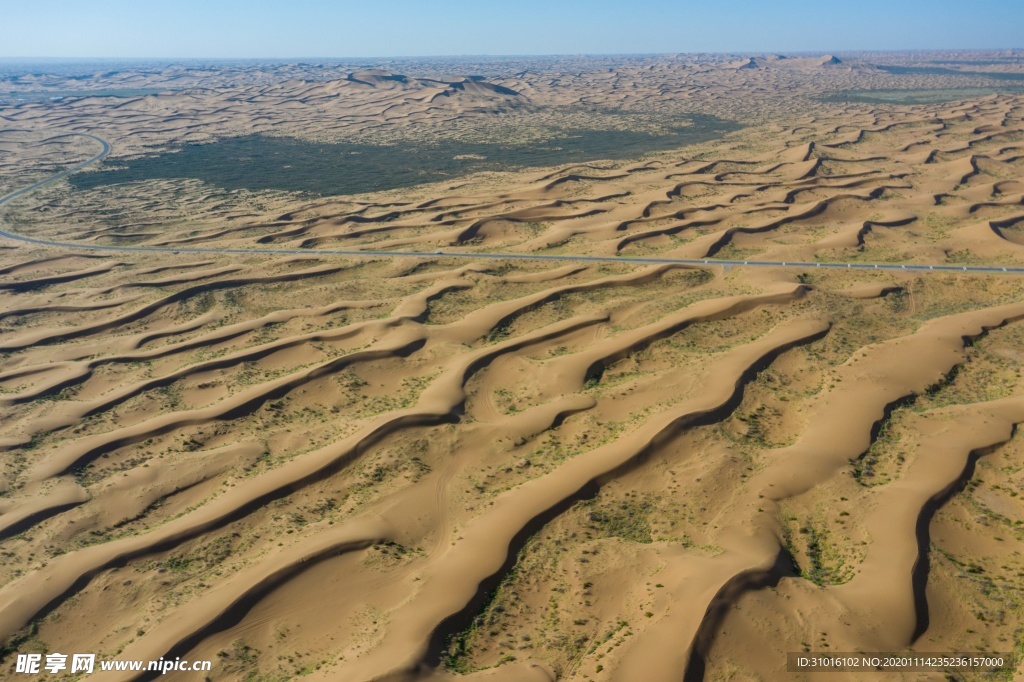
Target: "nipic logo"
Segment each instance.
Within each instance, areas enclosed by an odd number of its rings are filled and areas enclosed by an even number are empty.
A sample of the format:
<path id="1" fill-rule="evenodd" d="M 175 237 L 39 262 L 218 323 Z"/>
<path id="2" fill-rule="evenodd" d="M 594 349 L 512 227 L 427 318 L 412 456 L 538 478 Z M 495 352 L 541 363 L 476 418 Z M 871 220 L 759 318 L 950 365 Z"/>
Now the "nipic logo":
<path id="1" fill-rule="evenodd" d="M 50 653 L 45 655 L 45 663 L 43 662 L 44 656 L 40 654 L 17 654 L 15 673 L 37 674 L 44 670 L 52 675 L 67 670 L 72 673 L 82 672 L 91 674 L 94 670 L 96 654 L 71 654 L 70 670 L 68 664 L 68 654 Z"/>
<path id="2" fill-rule="evenodd" d="M 24 674 L 39 674 L 43 673 L 56 674 L 62 672 L 92 674 L 97 668 L 96 654 L 74 654 L 70 655 L 59 653 L 49 653 L 47 654 L 18 654 L 16 659 L 15 673 Z M 190 662 L 179 658 L 168 660 L 162 659 L 148 661 L 130 660 L 100 660 L 99 671 L 149 671 L 163 674 L 179 671 L 200 671 L 207 672 L 212 669 L 212 660 Z"/>

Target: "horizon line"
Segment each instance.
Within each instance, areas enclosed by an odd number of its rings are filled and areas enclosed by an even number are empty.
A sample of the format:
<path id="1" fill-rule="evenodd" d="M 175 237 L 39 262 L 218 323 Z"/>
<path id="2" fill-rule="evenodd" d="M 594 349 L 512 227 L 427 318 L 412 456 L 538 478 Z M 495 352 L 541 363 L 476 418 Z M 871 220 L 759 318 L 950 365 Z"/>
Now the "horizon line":
<path id="1" fill-rule="evenodd" d="M 475 58 L 570 57 L 613 57 L 634 56 L 641 57 L 687 55 L 739 55 L 802 54 L 849 54 L 959 52 L 1001 52 L 1024 53 L 1024 47 L 959 47 L 935 48 L 842 49 L 833 50 L 821 49 L 691 51 L 643 52 L 572 52 L 550 53 L 485 53 L 402 55 L 303 56 L 299 55 L 284 56 L 72 56 L 35 55 L 0 56 L 0 62 L 19 62 L 33 60 L 58 61 L 113 61 L 118 60 L 141 61 L 164 61 L 191 60 L 214 61 L 247 60 L 285 61 L 298 60 L 346 60 L 391 59 Z"/>

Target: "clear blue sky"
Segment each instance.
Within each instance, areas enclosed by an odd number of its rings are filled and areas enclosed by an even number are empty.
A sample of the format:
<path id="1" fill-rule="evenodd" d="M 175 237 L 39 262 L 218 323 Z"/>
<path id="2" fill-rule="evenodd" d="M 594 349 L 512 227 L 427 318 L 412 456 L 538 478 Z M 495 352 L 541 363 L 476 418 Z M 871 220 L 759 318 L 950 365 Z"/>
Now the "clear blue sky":
<path id="1" fill-rule="evenodd" d="M 1024 46 L 1024 0 L 631 0 L 333 0 L 12 0 L 3 3 L 0 57 L 93 57 L 252 58 L 619 53 L 817 51 L 967 48 L 1003 48 Z"/>

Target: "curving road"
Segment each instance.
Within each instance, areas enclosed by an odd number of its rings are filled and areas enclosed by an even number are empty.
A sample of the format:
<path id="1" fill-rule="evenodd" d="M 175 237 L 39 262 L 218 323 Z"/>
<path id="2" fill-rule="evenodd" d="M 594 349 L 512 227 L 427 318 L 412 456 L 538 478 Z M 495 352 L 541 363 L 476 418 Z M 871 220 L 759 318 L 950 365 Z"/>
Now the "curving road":
<path id="1" fill-rule="evenodd" d="M 710 259 L 681 259 L 677 258 L 503 253 L 355 250 L 336 250 L 293 248 L 228 248 L 194 247 L 128 246 L 88 244 L 50 240 L 31 237 L 0 229 L 0 236 L 27 243 L 83 250 L 126 252 L 161 252 L 211 254 L 246 254 L 262 253 L 280 255 L 312 255 L 358 257 L 454 258 L 512 260 L 579 261 L 592 262 L 624 262 L 646 264 L 671 264 L 733 266 L 778 267 L 806 269 L 818 268 L 928 272 L 959 272 L 1024 274 L 1024 266 L 973 266 L 913 264 L 819 262 Z M 75 136 L 90 138 L 103 146 L 98 154 L 48 178 L 1 197 L 0 205 L 67 176 L 104 158 L 110 153 L 111 147 L 108 142 L 94 135 L 82 133 L 71 133 L 60 137 Z"/>

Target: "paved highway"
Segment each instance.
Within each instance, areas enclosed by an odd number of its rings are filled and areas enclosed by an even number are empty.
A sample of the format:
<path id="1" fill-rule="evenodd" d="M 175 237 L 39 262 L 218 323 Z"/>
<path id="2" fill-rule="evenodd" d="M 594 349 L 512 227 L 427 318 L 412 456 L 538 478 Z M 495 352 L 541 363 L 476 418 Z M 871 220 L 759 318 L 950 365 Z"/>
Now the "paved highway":
<path id="1" fill-rule="evenodd" d="M 592 256 L 588 255 L 552 254 L 490 253 L 451 251 L 409 251 L 341 250 L 294 248 L 241 248 L 126 246 L 89 244 L 35 238 L 0 229 L 0 236 L 28 243 L 79 250 L 118 252 L 162 252 L 208 254 L 236 254 L 309 255 L 355 257 L 460 258 L 475 259 L 553 261 L 620 262 L 644 264 L 669 264 L 798 268 L 803 270 L 826 268 L 833 269 L 888 270 L 920 272 L 964 272 L 1005 274 L 1024 274 L 1024 267 L 1018 266 L 935 265 L 923 264 L 859 263 L 668 258 L 660 257 Z M 111 150 L 109 143 L 94 135 L 74 133 L 68 134 L 89 138 L 99 143 L 102 148 L 98 154 L 55 175 L 6 195 L 0 198 L 1 205 L 36 189 L 65 177 L 106 157 Z"/>

